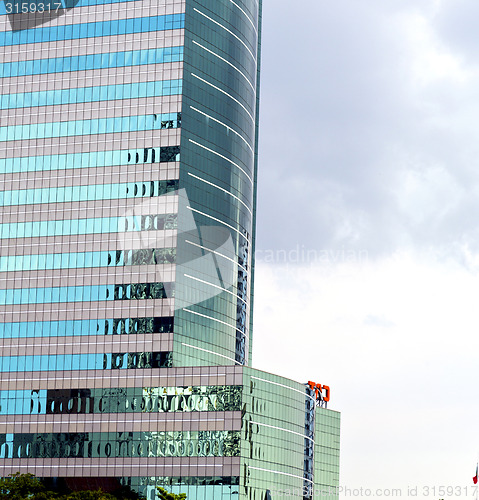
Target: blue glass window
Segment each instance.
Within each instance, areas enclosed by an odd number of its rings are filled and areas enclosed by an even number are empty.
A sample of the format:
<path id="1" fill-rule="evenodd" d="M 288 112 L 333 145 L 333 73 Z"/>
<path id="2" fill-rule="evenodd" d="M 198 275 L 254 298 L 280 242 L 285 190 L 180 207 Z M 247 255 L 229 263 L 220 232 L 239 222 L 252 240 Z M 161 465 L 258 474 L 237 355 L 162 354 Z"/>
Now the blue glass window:
<path id="1" fill-rule="evenodd" d="M 121 150 L 55 155 L 35 156 L 0 159 L 0 174 L 7 173 L 39 171 L 80 168 L 112 166 L 134 164 L 179 161 L 180 157 L 180 146 L 166 146 L 158 148 L 146 148 L 131 150 Z"/>
<path id="2" fill-rule="evenodd" d="M 122 250 L 112 251 L 101 251 L 70 253 L 42 254 L 22 255 L 0 256 L 0 272 L 10 271 L 31 270 L 69 269 L 93 267 L 108 267 L 132 265 L 144 265 L 173 264 L 176 260 L 176 248 L 160 248 L 158 249 Z"/>
<path id="3" fill-rule="evenodd" d="M 183 57 L 183 46 L 176 46 L 166 48 L 148 49 L 100 54 L 82 55 L 71 57 L 64 57 L 45 59 L 41 59 L 4 63 L 0 63 L 0 77 L 5 77 L 22 76 L 83 70 L 103 69 L 119 67 L 176 62 L 182 61 Z"/>
<path id="4" fill-rule="evenodd" d="M 99 200 L 160 196 L 175 192 L 178 188 L 178 180 L 169 180 L 167 181 L 152 181 L 141 183 L 130 183 L 71 186 L 50 188 L 26 189 L 0 192 L 0 206 L 11 206 L 27 204 L 75 202 Z"/>
<path id="5" fill-rule="evenodd" d="M 91 432 L 72 433 L 0 434 L 0 458 L 94 458 L 155 457 L 216 457 L 223 456 L 227 457 L 240 456 L 240 431 L 205 431 L 174 431 L 112 432 L 107 433 Z M 193 498 L 219 498 L 216 496 L 198 497 Z"/>
<path id="6" fill-rule="evenodd" d="M 131 284 L 122 284 L 100 285 L 36 288 L 8 289 L 0 289 L 0 304 L 7 305 L 72 302 L 124 300 L 161 299 L 172 298 L 174 295 L 174 283 L 135 283 Z"/>
<path id="7" fill-rule="evenodd" d="M 169 352 L 137 352 L 133 353 L 100 353 L 53 355 L 0 356 L 0 372 L 39 371 L 87 370 L 97 370 L 149 368 L 155 368 L 166 367 L 170 365 L 171 356 Z"/>
<path id="8" fill-rule="evenodd" d="M 181 124 L 181 118 L 180 113 L 165 113 L 148 115 L 130 116 L 58 122 L 37 123 L 28 125 L 15 125 L 0 127 L 0 141 L 6 141 L 26 139 L 76 136 L 98 134 L 114 133 L 160 129 L 178 128 Z"/>
<path id="9" fill-rule="evenodd" d="M 0 32 L 0 46 L 27 44 L 39 42 L 67 40 L 73 39 L 92 38 L 98 36 L 104 36 L 176 29 L 180 29 L 184 27 L 184 14 L 169 14 L 169 15 L 138 18 L 134 18 L 86 23 L 71 25 L 66 25 L 43 27 L 21 31 L 12 31 Z"/>
<path id="10" fill-rule="evenodd" d="M 0 338 L 23 338 L 46 337 L 76 336 L 93 335 L 125 335 L 136 334 L 169 333 L 173 332 L 173 317 L 168 316 L 162 317 L 123 318 L 90 320 L 41 321 L 25 322 L 0 323 Z"/>
<path id="11" fill-rule="evenodd" d="M 176 214 L 157 214 L 138 217 L 130 216 L 120 217 L 59 220 L 8 223 L 0 224 L 0 238 L 36 237 L 62 235 L 91 234 L 140 231 L 151 231 L 167 229 L 176 229 L 177 225 L 177 218 Z"/>
<path id="12" fill-rule="evenodd" d="M 140 1 L 138 0 L 70 0 L 65 0 L 60 4 L 63 5 L 59 8 L 65 8 L 90 6 L 108 4 L 124 2 L 129 1 Z M 22 0 L 7 0 L 3 1 L 0 1 L 0 15 L 3 15 L 7 13 L 6 4 L 12 4 L 17 5 L 22 3 Z M 36 0 L 34 1 L 29 1 L 28 4 L 30 8 L 30 12 L 35 11 L 39 12 L 38 4 L 42 3 L 47 4 L 50 4 L 50 0 L 46 0 L 43 2 L 40 0 Z M 17 11 L 21 12 L 21 6 L 19 9 L 9 6 L 8 9 L 10 11 L 17 12 Z M 54 10 L 58 7 L 52 5 L 50 10 Z M 33 4 L 37 6 L 34 11 L 31 5 Z M 73 3 L 75 5 L 70 5 Z"/>
<path id="13" fill-rule="evenodd" d="M 111 388 L 88 388 L 35 390 L 0 390 L 0 415 L 27 414 L 73 414 L 130 413 L 139 412 L 152 413 L 175 412 L 236 411 L 241 410 L 242 394 L 242 386 L 190 386 Z"/>
<path id="14" fill-rule="evenodd" d="M 103 86 L 34 92 L 0 95 L 0 109 L 43 106 L 102 101 L 121 99 L 128 99 L 177 95 L 181 93 L 181 80 L 167 80 L 163 81 L 145 82 Z"/>

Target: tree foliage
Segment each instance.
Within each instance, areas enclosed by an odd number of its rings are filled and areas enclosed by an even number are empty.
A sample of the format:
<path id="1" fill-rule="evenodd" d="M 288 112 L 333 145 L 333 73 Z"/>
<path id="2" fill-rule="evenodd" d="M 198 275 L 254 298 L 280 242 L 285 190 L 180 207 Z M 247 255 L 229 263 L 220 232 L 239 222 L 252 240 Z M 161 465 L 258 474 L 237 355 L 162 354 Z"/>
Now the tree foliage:
<path id="1" fill-rule="evenodd" d="M 83 491 L 71 491 L 65 494 L 61 494 L 54 491 L 47 490 L 40 479 L 32 474 L 23 474 L 18 473 L 12 474 L 8 477 L 0 479 L 0 500 L 143 500 L 145 499 L 129 488 L 122 488 L 112 493 L 103 492 L 101 489 L 94 491 L 89 490 Z"/>
<path id="2" fill-rule="evenodd" d="M 169 493 L 168 491 L 161 487 L 157 487 L 158 497 L 159 495 L 160 500 L 185 500 L 186 498 L 186 494 L 184 493 L 179 494 Z"/>
<path id="3" fill-rule="evenodd" d="M 45 489 L 41 481 L 32 474 L 25 474 L 15 473 L 17 474 L 12 474 L 8 477 L 0 479 L 0 500 L 4 500 L 11 499 L 15 500 L 32 499 L 42 499 Z"/>

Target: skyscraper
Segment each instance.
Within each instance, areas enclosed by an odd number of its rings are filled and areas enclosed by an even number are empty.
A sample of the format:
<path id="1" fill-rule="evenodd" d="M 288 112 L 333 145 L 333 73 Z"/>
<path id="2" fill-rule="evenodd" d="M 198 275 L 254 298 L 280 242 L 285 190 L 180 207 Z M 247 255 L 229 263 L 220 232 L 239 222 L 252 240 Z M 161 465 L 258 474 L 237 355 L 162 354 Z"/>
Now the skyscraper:
<path id="1" fill-rule="evenodd" d="M 330 388 L 299 384 L 251 368 L 252 331 L 251 327 L 258 121 L 258 91 L 261 3 L 255 0 L 67 0 L 63 2 L 3 0 L 0 33 L 1 254 L 0 259 L 1 369 L 0 403 L 0 476 L 19 471 L 66 480 L 70 486 L 121 484 L 129 485 L 153 499 L 156 484 L 197 499 L 262 498 L 282 489 L 311 489 L 315 483 L 324 487 L 338 485 L 339 415 L 323 407 Z"/>

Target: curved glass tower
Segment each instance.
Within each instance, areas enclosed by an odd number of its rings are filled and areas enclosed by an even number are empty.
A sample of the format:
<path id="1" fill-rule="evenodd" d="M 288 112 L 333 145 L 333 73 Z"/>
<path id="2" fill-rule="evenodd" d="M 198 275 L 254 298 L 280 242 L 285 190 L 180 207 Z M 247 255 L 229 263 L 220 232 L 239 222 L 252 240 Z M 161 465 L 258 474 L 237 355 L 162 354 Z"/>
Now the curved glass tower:
<path id="1" fill-rule="evenodd" d="M 185 16 L 180 178 L 180 186 L 185 189 L 187 203 L 180 203 L 179 218 L 178 255 L 181 271 L 176 274 L 177 292 L 174 300 L 178 302 L 175 315 L 174 363 L 181 365 L 247 364 L 250 357 L 250 315 L 254 236 L 254 208 L 256 172 L 257 107 L 260 7 L 257 0 L 240 1 L 187 1 Z M 191 217 L 198 231 L 196 241 L 191 241 Z"/>
<path id="2" fill-rule="evenodd" d="M 131 487 L 153 500 L 158 485 L 195 499 L 264 499 L 289 489 L 311 499 L 315 488 L 334 488 L 321 496 L 336 497 L 339 462 L 339 414 L 326 408 L 330 388 L 301 384 L 251 368 L 251 314 L 253 285 L 261 0 L 33 0 L 0 0 L 0 476 L 27 471 L 68 489 Z"/>

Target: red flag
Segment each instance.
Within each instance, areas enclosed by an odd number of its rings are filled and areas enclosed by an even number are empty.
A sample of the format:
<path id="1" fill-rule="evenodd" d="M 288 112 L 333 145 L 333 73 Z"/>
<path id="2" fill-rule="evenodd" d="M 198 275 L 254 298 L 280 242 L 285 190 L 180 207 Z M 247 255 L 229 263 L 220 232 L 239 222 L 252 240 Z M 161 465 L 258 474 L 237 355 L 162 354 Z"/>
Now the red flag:
<path id="1" fill-rule="evenodd" d="M 473 480 L 474 484 L 477 484 L 478 482 L 478 477 L 479 473 L 478 475 L 479 469 L 478 471 L 479 464 L 477 464 L 476 467 L 476 473 L 474 477 L 473 476 Z"/>

